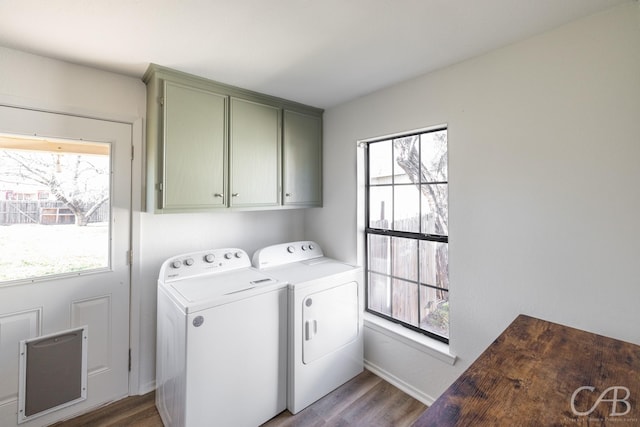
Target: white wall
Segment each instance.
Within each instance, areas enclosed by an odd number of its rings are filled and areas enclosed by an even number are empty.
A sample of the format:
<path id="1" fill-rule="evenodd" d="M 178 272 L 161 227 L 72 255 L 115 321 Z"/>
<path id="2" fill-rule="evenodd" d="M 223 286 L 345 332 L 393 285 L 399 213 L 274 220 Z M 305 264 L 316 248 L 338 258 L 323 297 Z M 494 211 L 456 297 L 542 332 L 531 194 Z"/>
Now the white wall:
<path id="1" fill-rule="evenodd" d="M 132 122 L 145 116 L 146 110 L 145 87 L 140 80 L 90 68 L 83 67 L 6 48 L 0 46 L 0 102 L 21 106 L 34 107 L 61 112 L 75 113 L 105 118 Z"/>
<path id="2" fill-rule="evenodd" d="M 520 312 L 640 344 L 640 277 L 637 266 L 640 259 L 640 162 L 640 5 L 630 2 L 538 36 L 412 80 L 328 110 L 324 120 L 324 208 L 310 211 L 305 219 L 307 238 L 317 240 L 329 254 L 354 262 L 360 254 L 356 222 L 356 140 L 446 123 L 449 130 L 450 219 L 451 351 L 460 358 L 454 367 L 367 328 L 364 357 L 390 376 L 435 399 Z"/>
<path id="3" fill-rule="evenodd" d="M 140 212 L 143 134 L 143 122 L 146 117 L 146 89 L 141 80 L 46 58 L 6 48 L 0 47 L 0 102 L 8 104 L 138 123 L 140 132 L 133 137 L 138 156 L 135 162 L 133 190 L 134 198 L 133 233 L 134 265 L 132 271 L 132 293 L 131 324 L 132 360 L 131 390 L 132 394 L 150 391 L 155 385 L 155 342 L 157 273 L 163 260 L 183 252 L 230 246 L 239 247 L 250 253 L 265 245 L 303 238 L 303 210 L 289 211 L 156 215 Z"/>

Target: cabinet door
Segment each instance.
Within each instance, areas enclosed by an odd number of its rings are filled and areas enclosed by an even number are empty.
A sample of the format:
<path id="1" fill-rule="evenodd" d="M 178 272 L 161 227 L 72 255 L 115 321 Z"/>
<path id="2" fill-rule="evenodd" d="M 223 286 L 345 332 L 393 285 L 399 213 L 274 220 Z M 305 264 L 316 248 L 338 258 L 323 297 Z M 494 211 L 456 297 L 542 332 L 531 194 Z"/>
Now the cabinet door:
<path id="1" fill-rule="evenodd" d="M 226 111 L 227 97 L 211 92 L 168 82 L 164 84 L 164 139 L 163 144 L 162 209 L 194 209 L 226 206 L 224 196 L 226 163 L 225 158 L 226 126 Z"/>
<path id="2" fill-rule="evenodd" d="M 280 168 L 280 132 L 281 114 L 279 108 L 250 101 L 232 98 L 231 102 L 230 139 L 231 161 L 230 169 L 231 173 L 231 198 L 230 203 L 232 207 L 274 206 L 279 204 Z"/>
<path id="3" fill-rule="evenodd" d="M 322 206 L 322 117 L 284 110 L 283 160 L 283 186 L 284 192 L 283 205 Z"/>

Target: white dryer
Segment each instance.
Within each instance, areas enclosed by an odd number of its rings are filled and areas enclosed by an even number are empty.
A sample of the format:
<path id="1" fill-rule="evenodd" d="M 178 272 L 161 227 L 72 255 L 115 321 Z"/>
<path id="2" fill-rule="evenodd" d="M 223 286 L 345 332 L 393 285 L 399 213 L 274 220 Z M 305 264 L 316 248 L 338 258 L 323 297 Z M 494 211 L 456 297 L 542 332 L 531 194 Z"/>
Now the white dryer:
<path id="1" fill-rule="evenodd" d="M 284 410 L 286 403 L 287 295 L 286 285 L 251 267 L 251 263 L 245 251 L 233 248 L 211 250 L 175 256 L 164 262 L 159 274 L 158 287 L 156 378 L 156 405 L 166 427 L 238 426 L 254 427 L 263 423 Z"/>
<path id="2" fill-rule="evenodd" d="M 319 245 L 310 241 L 300 241 L 266 247 L 257 251 L 252 258 L 253 265 L 275 280 L 289 283 L 289 345 L 287 407 L 293 415 L 321 398 L 363 371 L 362 292 L 360 288 L 362 272 L 361 268 L 325 257 Z"/>

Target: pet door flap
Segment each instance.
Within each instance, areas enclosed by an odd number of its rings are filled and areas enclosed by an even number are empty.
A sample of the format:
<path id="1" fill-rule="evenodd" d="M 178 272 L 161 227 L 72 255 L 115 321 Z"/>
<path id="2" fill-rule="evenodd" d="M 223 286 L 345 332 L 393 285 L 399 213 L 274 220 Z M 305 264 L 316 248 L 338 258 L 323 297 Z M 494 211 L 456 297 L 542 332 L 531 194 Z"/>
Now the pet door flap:
<path id="1" fill-rule="evenodd" d="M 49 335 L 24 340 L 20 342 L 20 371 L 18 424 L 71 405 L 86 399 L 87 391 L 87 326 L 81 328 L 64 331 Z"/>

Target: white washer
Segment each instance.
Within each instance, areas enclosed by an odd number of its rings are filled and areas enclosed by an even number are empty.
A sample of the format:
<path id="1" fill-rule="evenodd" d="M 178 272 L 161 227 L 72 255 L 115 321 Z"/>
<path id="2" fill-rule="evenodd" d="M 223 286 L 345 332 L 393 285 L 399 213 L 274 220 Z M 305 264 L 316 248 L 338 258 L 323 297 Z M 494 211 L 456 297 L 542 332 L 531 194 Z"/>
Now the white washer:
<path id="1" fill-rule="evenodd" d="M 325 257 L 319 245 L 310 241 L 300 241 L 266 247 L 256 252 L 252 259 L 253 265 L 276 280 L 289 283 L 289 346 L 287 408 L 294 414 L 321 398 L 363 371 L 362 294 L 360 287 L 362 272 L 361 268 Z"/>
<path id="2" fill-rule="evenodd" d="M 158 280 L 158 290 L 156 376 L 156 405 L 166 427 L 237 426 L 256 427 L 284 410 L 286 403 L 287 295 L 286 285 L 253 268 L 246 253 L 240 249 L 232 248 L 191 253 L 173 257 L 163 263 Z"/>

